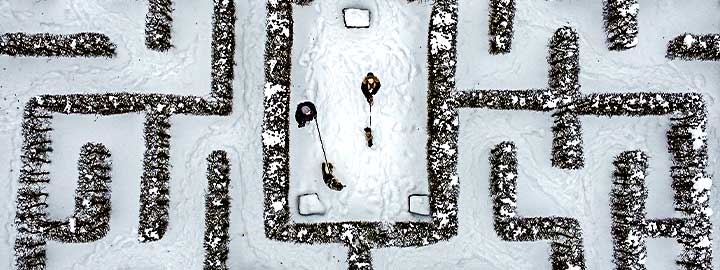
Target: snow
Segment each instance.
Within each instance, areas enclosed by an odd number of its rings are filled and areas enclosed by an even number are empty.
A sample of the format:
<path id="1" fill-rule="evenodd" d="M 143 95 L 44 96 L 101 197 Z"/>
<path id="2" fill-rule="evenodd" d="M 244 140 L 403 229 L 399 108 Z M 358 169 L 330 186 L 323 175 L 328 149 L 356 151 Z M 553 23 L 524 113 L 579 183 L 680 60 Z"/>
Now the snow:
<path id="1" fill-rule="evenodd" d="M 686 35 L 684 39 L 683 39 L 685 47 L 690 48 L 696 41 L 697 40 L 693 37 L 694 36 L 689 34 L 687 35 Z"/>
<path id="2" fill-rule="evenodd" d="M 325 214 L 326 208 L 323 204 L 319 198 L 317 194 L 308 194 L 299 196 L 298 202 L 299 206 L 298 205 L 298 210 L 301 215 L 320 215 Z"/>
<path id="3" fill-rule="evenodd" d="M 284 202 L 282 201 L 274 201 L 271 206 L 276 212 L 282 210 L 284 205 Z"/>
<path id="4" fill-rule="evenodd" d="M 710 238 L 709 240 L 708 237 L 704 237 L 700 242 L 695 245 L 697 247 L 707 247 L 711 246 L 712 242 L 711 244 Z"/>
<path id="5" fill-rule="evenodd" d="M 693 149 L 697 150 L 704 146 L 704 140 L 706 139 L 707 133 L 702 130 L 702 128 L 698 127 L 693 127 L 695 128 L 690 128 L 689 131 L 691 134 L 693 141 Z"/>
<path id="6" fill-rule="evenodd" d="M 712 185 L 712 181 L 710 178 L 704 177 L 702 178 L 697 179 L 693 185 L 693 189 L 698 193 L 708 190 L 710 190 L 710 189 Z"/>
<path id="7" fill-rule="evenodd" d="M 77 157 L 81 145 L 91 140 L 106 144 L 113 155 L 112 212 L 109 234 L 100 241 L 84 244 L 48 243 L 48 269 L 202 269 L 202 253 L 206 157 L 213 149 L 227 150 L 232 163 L 230 269 L 346 269 L 346 248 L 339 245 L 299 245 L 268 240 L 263 229 L 262 142 L 282 143 L 283 138 L 261 132 L 263 92 L 288 90 L 264 86 L 263 53 L 265 26 L 265 1 L 236 1 L 238 18 L 234 108 L 232 116 L 174 116 L 172 120 L 170 228 L 162 240 L 144 245 L 137 242 L 139 184 L 143 150 L 143 114 L 115 116 L 56 116 L 53 122 L 53 148 L 48 216 L 66 219 L 72 212 L 77 176 Z M 320 105 L 320 126 L 338 175 L 349 185 L 342 193 L 327 190 L 320 177 L 321 153 L 313 127 L 299 130 L 291 119 L 291 198 L 303 193 L 318 192 L 328 210 L 325 216 L 308 217 L 293 216 L 294 222 L 365 220 L 397 221 L 423 219 L 407 213 L 408 194 L 427 193 L 426 170 L 426 57 L 429 2 L 408 4 L 403 1 L 316 1 L 308 7 L 295 7 L 295 37 L 291 105 L 308 98 Z M 562 215 L 578 218 L 583 226 L 588 269 L 612 269 L 609 205 L 613 158 L 622 151 L 640 149 L 649 153 L 648 218 L 674 217 L 665 132 L 670 124 L 667 118 L 582 117 L 587 168 L 575 172 L 550 167 L 551 119 L 547 114 L 463 109 L 460 113 L 459 177 L 450 181 L 459 185 L 459 235 L 447 242 L 420 248 L 387 248 L 372 251 L 374 269 L 550 269 L 548 243 L 511 243 L 498 240 L 493 228 L 488 182 L 488 152 L 499 141 L 514 140 L 518 147 L 518 216 Z M 114 59 L 24 58 L 0 57 L 0 151 L 0 168 L 5 180 L 0 203 L 0 223 L 5 228 L 0 246 L 0 269 L 12 269 L 15 205 L 21 141 L 20 126 L 22 107 L 32 96 L 50 93 L 100 93 L 118 89 L 146 93 L 207 94 L 210 78 L 210 27 L 211 1 L 174 1 L 173 48 L 164 54 L 146 49 L 143 35 L 146 1 L 10 1 L 0 4 L 2 32 L 22 31 L 64 33 L 84 31 L 104 32 L 119 46 Z M 707 96 L 709 116 L 707 134 L 695 133 L 694 138 L 706 138 L 710 156 L 708 173 L 718 175 L 720 146 L 719 63 L 671 61 L 664 58 L 668 39 L 686 32 L 718 33 L 717 3 L 712 1 L 648 1 L 639 12 L 640 34 L 635 48 L 624 52 L 610 52 L 605 48 L 602 21 L 602 1 L 518 1 L 512 53 L 495 57 L 487 53 L 487 1 L 460 0 L 457 89 L 519 89 L 544 87 L 547 83 L 547 42 L 554 29 L 569 23 L 579 31 L 582 93 L 620 91 L 698 92 Z M 367 108 L 358 89 L 363 74 L 372 69 L 384 83 L 372 112 L 378 149 L 366 149 L 360 129 L 366 125 Z M 647 269 L 672 270 L 679 248 L 673 239 L 648 239 Z M 361 4 L 373 12 L 373 27 L 362 31 L 345 30 L 340 9 Z M 697 190 L 711 189 L 710 208 L 720 208 L 719 191 L 711 186 L 711 178 L 698 178 Z M 713 216 L 713 239 L 703 239 L 697 246 L 720 245 L 720 218 Z M 433 23 L 447 24 L 451 17 L 432 18 Z M 441 41 L 430 48 L 446 48 L 450 44 Z M 286 35 L 291 29 L 272 23 Z M 290 210 L 298 209 L 291 199 Z"/>
<path id="8" fill-rule="evenodd" d="M 414 214 L 428 216 L 431 214 L 430 211 L 429 197 L 426 195 L 411 195 L 409 198 L 409 207 L 408 211 Z"/>
<path id="9" fill-rule="evenodd" d="M 282 135 L 275 132 L 267 131 L 262 134 L 263 143 L 269 145 L 276 145 L 281 143 L 284 141 Z"/>
<path id="10" fill-rule="evenodd" d="M 343 9 L 343 14 L 344 18 L 345 26 L 349 28 L 366 28 L 370 26 L 371 14 L 369 10 L 363 9 L 351 8 Z"/>

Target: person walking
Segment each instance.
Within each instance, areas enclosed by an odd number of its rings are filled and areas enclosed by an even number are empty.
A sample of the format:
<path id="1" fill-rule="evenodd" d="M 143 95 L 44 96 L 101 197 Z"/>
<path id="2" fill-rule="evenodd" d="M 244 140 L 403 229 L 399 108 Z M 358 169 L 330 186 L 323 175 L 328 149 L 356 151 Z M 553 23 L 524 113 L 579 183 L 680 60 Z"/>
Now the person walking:
<path id="1" fill-rule="evenodd" d="M 297 105 L 295 113 L 295 118 L 298 124 L 298 128 L 305 127 L 306 123 L 316 119 L 317 115 L 317 111 L 315 106 L 311 101 L 306 101 Z"/>
<path id="2" fill-rule="evenodd" d="M 371 107 L 374 103 L 374 97 L 378 92 L 381 86 L 379 79 L 370 71 L 363 80 L 361 85 L 361 89 L 368 103 Z"/>
<path id="3" fill-rule="evenodd" d="M 369 125 L 364 129 L 365 139 L 368 147 L 372 147 L 374 143 L 373 142 L 373 138 L 371 126 L 372 126 L 372 107 L 374 104 L 374 97 L 378 92 L 381 86 L 379 79 L 370 71 L 365 77 L 362 82 L 361 87 L 362 92 L 368 103 L 370 112 L 369 117 Z"/>
<path id="4" fill-rule="evenodd" d="M 321 171 L 324 182 L 328 188 L 337 191 L 341 191 L 345 186 L 338 178 L 334 176 L 334 165 L 328 161 L 317 118 L 317 110 L 315 105 L 308 100 L 297 105 L 295 113 L 295 118 L 298 123 L 298 128 L 302 128 L 309 122 L 315 120 L 316 127 L 322 151 L 323 155 L 324 161 L 321 165 Z"/>

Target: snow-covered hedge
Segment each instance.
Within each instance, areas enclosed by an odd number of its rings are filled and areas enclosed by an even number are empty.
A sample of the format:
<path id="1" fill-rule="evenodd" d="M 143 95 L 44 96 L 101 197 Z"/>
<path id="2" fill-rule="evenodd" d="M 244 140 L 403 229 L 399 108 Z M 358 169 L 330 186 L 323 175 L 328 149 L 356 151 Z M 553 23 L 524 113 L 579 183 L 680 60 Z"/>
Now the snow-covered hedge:
<path id="1" fill-rule="evenodd" d="M 712 269 L 712 245 L 711 241 L 712 225 L 710 218 L 712 211 L 709 205 L 712 180 L 707 172 L 708 158 L 707 136 L 706 129 L 708 119 L 706 106 L 700 94 L 675 95 L 675 98 L 680 100 L 675 114 L 672 119 L 671 127 L 667 134 L 669 151 L 673 158 L 673 166 L 671 167 L 672 185 L 674 192 L 676 210 L 683 215 L 682 219 L 668 219 L 655 221 L 657 229 L 653 228 L 652 223 L 649 224 L 650 234 L 657 237 L 674 237 L 683 248 L 683 252 L 678 259 L 677 263 L 687 269 Z M 677 228 L 670 231 L 664 228 Z M 664 223 L 668 226 L 660 226 Z"/>
<path id="2" fill-rule="evenodd" d="M 695 34 L 686 33 L 677 37 L 669 42 L 667 50 L 667 57 L 671 59 L 696 60 L 709 61 L 720 61 L 720 34 L 695 35 Z"/>
<path id="3" fill-rule="evenodd" d="M 42 57 L 111 57 L 115 56 L 116 45 L 112 43 L 106 35 L 97 33 L 89 33 L 85 32 L 81 33 L 62 35 L 45 33 L 33 34 L 19 32 L 17 33 L 7 33 L 0 36 L 0 54 L 15 56 Z"/>
<path id="4" fill-rule="evenodd" d="M 98 190 L 90 192 L 86 190 L 81 197 L 88 200 L 93 209 L 76 208 L 76 213 L 67 223 L 48 221 L 46 217 L 46 200 L 49 195 L 45 190 L 49 180 L 47 167 L 50 161 L 47 154 L 52 151 L 51 128 L 52 113 L 111 115 L 131 113 L 146 113 L 144 135 L 146 148 L 143 159 L 143 172 L 141 183 L 139 241 L 153 241 L 161 239 L 167 229 L 169 197 L 168 183 L 170 179 L 169 168 L 170 116 L 177 114 L 200 115 L 228 115 L 232 109 L 235 36 L 234 1 L 214 0 L 212 45 L 210 98 L 165 94 L 140 94 L 123 92 L 99 94 L 42 95 L 31 98 L 25 105 L 22 128 L 23 142 L 21 159 L 22 163 L 17 200 L 15 252 L 15 265 L 18 270 L 40 270 L 45 268 L 45 246 L 47 240 L 70 241 L 95 241 L 104 235 L 103 215 L 109 214 L 110 206 L 108 200 L 106 206 L 100 203 L 109 195 L 100 195 L 109 181 L 103 165 L 107 156 L 100 145 L 86 145 L 81 156 L 81 166 L 92 163 L 94 175 L 92 179 L 81 179 L 78 193 L 85 188 Z M 32 34 L 16 33 L 0 36 L 0 53 L 28 56 L 65 56 L 70 57 L 114 55 L 114 47 L 104 35 L 88 33 L 64 36 L 45 34 Z M 99 221 L 90 228 L 81 219 L 93 212 Z M 92 231 L 84 236 L 66 234 L 73 227 L 78 232 Z M 56 233 L 48 234 L 48 225 L 57 225 Z"/>
<path id="5" fill-rule="evenodd" d="M 141 177 L 140 200 L 140 222 L 138 230 L 140 242 L 145 242 L 156 241 L 162 238 L 167 230 L 169 214 L 170 148 L 170 136 L 168 133 L 170 126 L 169 118 L 170 114 L 162 111 L 147 112 L 144 129 L 145 149 L 143 157 L 143 173 Z"/>
<path id="6" fill-rule="evenodd" d="M 100 239 L 106 235 L 109 229 L 110 209 L 110 153 L 103 145 L 88 143 L 82 147 L 78 164 L 79 177 L 75 197 L 75 208 L 72 216 L 63 220 L 48 220 L 45 211 L 47 207 L 46 199 L 49 194 L 45 192 L 44 185 L 49 181 L 47 169 L 41 168 L 41 164 L 47 161 L 48 155 L 52 150 L 49 135 L 51 129 L 46 126 L 51 118 L 49 114 L 41 114 L 26 109 L 26 115 L 31 114 L 38 116 L 32 120 L 27 120 L 23 122 L 24 134 L 33 139 L 23 145 L 23 151 L 27 150 L 21 158 L 25 165 L 21 170 L 20 185 L 18 189 L 16 214 L 17 234 L 15 249 L 18 254 L 16 258 L 19 269 L 36 269 L 45 264 L 45 252 L 44 247 L 46 239 L 69 243 L 91 242 Z"/>
<path id="7" fill-rule="evenodd" d="M 638 43 L 638 19 L 639 5 L 638 0 L 605 0 L 604 9 L 604 23 L 607 37 L 608 49 L 617 51 L 626 50 L 635 47 Z"/>
<path id="8" fill-rule="evenodd" d="M 428 118 L 427 131 L 428 135 L 427 152 L 427 158 L 430 205 L 432 220 L 430 229 L 431 239 L 427 240 L 424 236 L 419 238 L 415 243 L 425 243 L 430 244 L 449 239 L 457 235 L 458 227 L 458 211 L 459 181 L 457 172 L 459 119 L 457 102 L 455 98 L 455 77 L 457 60 L 458 12 L 458 1 L 454 0 L 434 1 L 431 14 L 428 41 L 429 52 L 428 57 L 429 81 L 427 101 L 428 107 Z"/>
<path id="9" fill-rule="evenodd" d="M 645 269 L 645 262 L 647 254 L 645 239 L 647 234 L 645 217 L 646 213 L 645 203 L 649 194 L 644 183 L 648 166 L 647 157 L 642 151 L 628 151 L 619 155 L 614 162 L 615 170 L 611 195 L 611 208 L 612 224 L 611 231 L 614 248 L 614 261 L 618 269 Z"/>
<path id="10" fill-rule="evenodd" d="M 310 4 L 315 0 L 293 0 L 293 3 L 299 5 L 305 6 Z"/>
<path id="11" fill-rule="evenodd" d="M 229 253 L 229 236 L 230 218 L 229 220 L 231 198 L 229 194 L 230 176 L 230 163 L 227 157 L 227 153 L 223 151 L 214 151 L 207 157 L 208 167 L 207 171 L 208 187 L 205 203 L 205 223 L 204 246 L 205 251 L 204 270 L 227 270 L 227 260 Z"/>
<path id="12" fill-rule="evenodd" d="M 102 144 L 88 143 L 81 148 L 80 157 L 78 163 L 78 169 L 79 175 L 75 198 L 75 209 L 72 217 L 61 221 L 47 220 L 45 226 L 45 237 L 49 240 L 74 243 L 81 242 L 90 242 L 98 240 L 105 236 L 109 230 L 109 224 L 111 207 L 110 200 L 110 184 L 111 180 L 110 173 L 111 166 L 110 161 L 110 152 Z"/>
<path id="13" fill-rule="evenodd" d="M 158 51 L 167 51 L 172 47 L 171 40 L 172 19 L 173 4 L 172 0 L 148 0 L 148 12 L 145 21 L 145 43 L 147 48 Z"/>
<path id="14" fill-rule="evenodd" d="M 490 3 L 489 26 L 489 45 L 490 43 L 489 52 L 492 54 L 503 54 L 511 52 L 514 30 L 514 20 L 516 8 L 515 0 L 491 0 Z"/>
<path id="15" fill-rule="evenodd" d="M 493 204 L 494 227 L 499 237 L 506 241 L 541 241 L 548 240 L 552 241 L 550 260 L 553 269 L 559 270 L 563 269 L 586 269 L 582 236 L 582 231 L 578 220 L 565 217 L 519 217 L 516 212 L 517 206 L 517 195 L 516 190 L 518 174 L 517 169 L 517 155 L 515 145 L 510 142 L 504 142 L 492 148 L 490 156 L 490 164 L 491 168 L 490 181 L 491 197 Z"/>
<path id="16" fill-rule="evenodd" d="M 577 114 L 573 112 L 572 102 L 580 96 L 580 86 L 578 77 L 580 69 L 579 64 L 579 51 L 578 36 L 574 29 L 564 26 L 556 31 L 550 41 L 548 62 L 550 66 L 549 75 L 549 88 L 559 100 L 557 109 L 553 114 L 553 132 L 552 165 L 564 169 L 579 169 L 584 167 L 584 163 L 582 143 L 581 125 Z"/>
<path id="17" fill-rule="evenodd" d="M 693 95 L 682 99 L 688 101 L 681 107 L 682 112 L 675 116 L 670 130 L 667 135 L 669 150 L 673 157 L 674 162 L 671 172 L 675 194 L 675 200 L 676 210 L 686 216 L 682 219 L 670 218 L 649 221 L 647 226 L 649 237 L 674 237 L 683 247 L 683 252 L 676 263 L 686 269 L 711 269 L 713 260 L 712 253 L 712 224 L 710 218 L 712 214 L 712 210 L 709 206 L 712 181 L 706 171 L 707 163 L 707 135 L 705 131 L 708 119 L 706 108 L 701 96 Z M 710 61 L 720 61 L 720 34 L 697 35 L 686 33 L 669 42 L 667 52 L 667 58 L 674 59 Z"/>
<path id="18" fill-rule="evenodd" d="M 50 125 L 52 115 L 42 110 L 37 110 L 36 106 L 29 104 L 24 109 L 24 119 L 22 125 L 23 144 L 21 149 L 22 153 L 21 158 L 22 166 L 20 172 L 19 184 L 16 199 L 16 212 L 15 217 L 16 237 L 14 245 L 16 268 L 20 270 L 44 269 L 46 256 L 45 251 L 46 242 L 42 232 L 46 219 L 46 199 L 48 195 L 44 188 L 49 181 L 49 171 L 43 165 L 49 163 L 49 153 L 52 152 L 50 132 L 52 129 Z"/>

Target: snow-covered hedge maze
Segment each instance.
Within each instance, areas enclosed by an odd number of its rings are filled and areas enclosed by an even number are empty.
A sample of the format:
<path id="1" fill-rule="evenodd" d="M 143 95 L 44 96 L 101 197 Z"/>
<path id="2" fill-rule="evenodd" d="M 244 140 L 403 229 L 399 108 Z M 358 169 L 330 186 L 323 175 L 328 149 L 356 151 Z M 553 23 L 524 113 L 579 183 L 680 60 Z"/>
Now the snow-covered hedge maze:
<path id="1" fill-rule="evenodd" d="M 490 159 L 491 169 L 490 181 L 491 195 L 493 204 L 494 226 L 499 237 L 506 241 L 537 241 L 548 240 L 552 241 L 550 260 L 553 269 L 585 269 L 585 263 L 581 228 L 578 220 L 565 217 L 540 217 L 526 218 L 518 217 L 516 212 L 517 206 L 517 194 L 516 190 L 518 174 L 517 169 L 517 157 L 515 145 L 510 142 L 504 142 L 494 147 L 491 151 Z"/>
<path id="2" fill-rule="evenodd" d="M 616 261 L 619 267 L 625 269 L 645 269 L 641 268 L 623 268 L 642 265 L 645 257 L 635 253 L 642 252 L 642 239 L 649 237 L 675 237 L 684 249 L 677 263 L 685 269 L 710 269 L 712 255 L 710 243 L 711 235 L 710 210 L 708 202 L 710 178 L 706 172 L 707 160 L 706 131 L 707 117 L 706 107 L 701 94 L 669 93 L 608 93 L 585 95 L 579 94 L 577 34 L 571 28 L 560 28 L 550 41 L 549 72 L 550 90 L 497 90 L 459 91 L 457 96 L 460 107 L 508 110 L 550 111 L 554 116 L 552 158 L 553 166 L 566 169 L 578 169 L 583 167 L 581 131 L 581 124 L 577 117 L 584 115 L 611 116 L 669 116 L 673 123 L 667 134 L 669 150 L 675 162 L 671 169 L 676 209 L 685 218 L 673 218 L 645 221 L 645 214 L 638 204 L 644 204 L 641 183 L 635 186 L 624 182 L 637 181 L 645 159 L 641 154 L 623 154 L 618 159 L 615 187 L 613 191 L 613 236 L 616 241 Z M 516 162 L 512 155 L 514 148 L 512 144 L 503 144 L 493 150 L 491 162 L 494 168 L 491 177 L 493 199 L 495 203 L 496 229 L 501 238 L 513 241 L 521 240 L 558 239 L 548 235 L 522 235 L 533 225 L 508 223 L 509 218 L 514 216 L 514 189 L 511 184 L 516 176 L 513 168 Z M 570 245 L 553 242 L 552 269 L 566 269 L 566 263 L 584 269 L 584 263 L 577 260 L 582 255 L 563 257 L 583 250 Z M 544 229 L 555 233 L 563 231 L 567 239 L 579 239 L 579 229 L 569 220 L 557 219 L 558 225 L 551 228 L 537 227 L 534 233 L 541 234 Z M 617 242 L 632 236 L 638 242 L 629 244 Z M 628 215 L 639 224 L 628 223 L 623 215 Z M 552 222 L 529 219 L 547 226 Z M 632 256 L 624 254 L 632 248 Z M 641 192 L 628 195 L 623 192 Z M 506 182 L 499 182 L 504 175 Z"/>
<path id="3" fill-rule="evenodd" d="M 139 241 L 144 242 L 156 241 L 162 238 L 168 227 L 169 177 L 170 118 L 175 114 L 198 115 L 228 115 L 231 111 L 233 91 L 232 87 L 235 43 L 235 13 L 233 1 L 216 0 L 214 4 L 212 43 L 211 98 L 165 94 L 139 94 L 127 92 L 96 94 L 43 95 L 31 98 L 25 106 L 23 126 L 22 168 L 17 200 L 15 254 L 16 269 L 45 269 L 45 241 L 85 242 L 99 240 L 107 231 L 107 221 L 110 209 L 109 201 L 108 152 L 101 144 L 87 144 L 81 153 L 80 164 L 81 177 L 76 197 L 76 211 L 74 216 L 67 221 L 51 221 L 46 218 L 46 200 L 49 195 L 45 190 L 49 180 L 47 167 L 50 162 L 47 154 L 52 151 L 52 114 L 81 114 L 112 115 L 143 112 L 146 116 L 144 134 L 146 150 L 143 159 L 143 172 L 141 180 Z M 0 52 L 11 55 L 84 57 L 113 56 L 115 47 L 103 34 L 80 34 L 65 36 L 15 33 L 3 35 Z M 210 251 L 208 263 L 216 264 L 223 256 L 222 243 L 217 243 L 216 250 Z M 227 165 L 224 159 L 217 154 L 210 160 L 221 163 L 212 167 L 220 170 Z M 212 174 L 209 178 L 225 182 L 226 174 Z M 91 216 L 96 223 L 89 226 L 86 221 Z"/>
<path id="4" fill-rule="evenodd" d="M 712 260 L 710 244 L 711 225 L 709 221 L 709 209 L 707 204 L 710 180 L 701 169 L 703 161 L 694 159 L 693 162 L 699 162 L 701 166 L 689 167 L 673 174 L 678 175 L 673 184 L 675 189 L 676 209 L 683 214 L 686 218 L 646 219 L 645 202 L 648 196 L 645 180 L 648 156 L 639 151 L 627 151 L 618 156 L 615 162 L 616 172 L 611 197 L 612 218 L 613 222 L 612 231 L 615 252 L 614 257 L 618 268 L 625 269 L 646 269 L 645 264 L 647 254 L 646 245 L 646 238 L 676 238 L 684 250 L 676 264 L 685 269 L 712 269 Z M 668 136 L 674 137 L 672 130 Z M 675 170 L 679 169 L 676 165 Z"/>
<path id="5" fill-rule="evenodd" d="M 584 167 L 581 116 L 669 116 L 673 123 L 667 134 L 669 149 L 674 159 L 672 170 L 676 209 L 686 217 L 645 221 L 644 213 L 636 207 L 644 196 L 641 191 L 633 204 L 615 204 L 627 190 L 623 187 L 613 189 L 614 224 L 613 232 L 616 242 L 616 262 L 620 269 L 644 269 L 641 240 L 647 237 L 674 237 L 685 248 L 677 264 L 686 269 L 710 269 L 711 255 L 707 176 L 705 169 L 707 157 L 705 141 L 706 110 L 701 94 L 637 93 L 612 93 L 584 95 L 580 93 L 578 34 L 570 27 L 559 28 L 550 40 L 548 62 L 550 67 L 547 89 L 456 91 L 455 86 L 457 19 L 457 2 L 453 0 L 436 1 L 432 8 L 428 42 L 429 64 L 427 165 L 432 222 L 401 222 L 387 225 L 371 222 L 319 223 L 311 224 L 292 222 L 288 203 L 289 175 L 289 137 L 290 55 L 293 40 L 292 1 L 268 1 L 267 35 L 274 37 L 266 42 L 265 118 L 263 124 L 263 138 L 266 236 L 272 239 L 303 244 L 344 243 L 349 247 L 349 269 L 372 269 L 369 252 L 372 248 L 422 246 L 449 239 L 457 234 L 457 200 L 459 183 L 456 171 L 457 161 L 458 114 L 459 108 L 475 108 L 549 112 L 553 117 L 552 166 L 575 171 Z M 553 269 L 585 269 L 582 235 L 579 222 L 574 218 L 557 217 L 520 218 L 515 215 L 517 168 L 514 145 L 508 142 L 497 146 L 491 153 L 491 192 L 494 205 L 495 227 L 500 238 L 509 241 L 552 241 L 550 259 Z M 610 50 L 621 50 L 633 47 L 637 39 L 637 3 L 633 1 L 607 1 L 606 14 Z M 513 1 L 493 1 L 491 10 L 490 43 L 498 36 L 507 47 L 491 46 L 491 53 L 508 53 L 512 34 Z M 616 185 L 629 173 L 626 168 L 643 169 L 642 160 L 632 160 L 626 152 L 618 158 Z M 638 242 L 631 246 L 619 239 L 629 239 L 631 231 L 637 232 Z M 619 215 L 629 215 L 643 226 L 619 220 Z M 632 189 L 640 191 L 643 187 L 637 186 Z"/>
<path id="6" fill-rule="evenodd" d="M 547 60 L 550 66 L 549 75 L 549 89 L 507 90 L 494 90 L 464 91 L 458 92 L 457 98 L 460 107 L 473 108 L 483 108 L 503 110 L 523 110 L 553 112 L 554 124 L 552 129 L 554 136 L 552 152 L 552 162 L 553 166 L 565 169 L 578 169 L 583 167 L 584 163 L 582 148 L 581 128 L 573 102 L 579 99 L 579 92 L 580 86 L 578 81 L 579 65 L 579 51 L 577 39 L 577 35 L 573 29 L 565 27 L 556 31 L 550 42 L 550 54 Z"/>
<path id="7" fill-rule="evenodd" d="M 711 181 L 707 171 L 707 108 L 701 94 L 653 92 L 581 94 L 578 74 L 580 70 L 578 36 L 573 28 L 559 28 L 549 40 L 548 84 L 545 88 L 510 90 L 457 90 L 455 83 L 457 48 L 458 0 L 436 0 L 432 5 L 428 37 L 427 150 L 427 168 L 431 220 L 410 222 L 370 222 L 366 221 L 307 223 L 293 222 L 289 205 L 290 167 L 289 147 L 291 72 L 293 36 L 293 5 L 309 5 L 313 0 L 267 0 L 266 24 L 264 106 L 262 129 L 264 211 L 264 232 L 269 239 L 300 244 L 343 244 L 348 247 L 348 269 L 373 269 L 371 250 L 389 247 L 421 247 L 448 240 L 458 234 L 458 209 L 459 181 L 457 171 L 460 109 L 483 109 L 544 112 L 553 115 L 551 165 L 560 169 L 577 170 L 584 166 L 581 116 L 667 116 L 672 121 L 666 137 L 673 164 L 670 168 L 675 209 L 681 216 L 647 220 L 645 208 L 647 193 L 645 179 L 649 156 L 632 149 L 617 156 L 610 202 L 615 263 L 618 269 L 645 269 L 646 250 L 645 243 L 647 238 L 675 238 L 682 248 L 677 264 L 681 269 L 712 269 L 711 227 L 709 201 Z M 50 154 L 52 150 L 53 115 L 95 115 L 144 114 L 144 151 L 139 204 L 138 241 L 153 242 L 163 238 L 169 226 L 170 137 L 171 119 L 174 115 L 219 116 L 229 115 L 232 110 L 235 43 L 235 8 L 233 0 L 214 0 L 212 33 L 210 97 L 185 95 L 118 92 L 34 96 L 25 104 L 22 125 L 21 168 L 16 200 L 15 267 L 22 270 L 45 270 L 47 241 L 77 243 L 98 241 L 108 233 L 111 208 L 111 153 L 103 144 L 90 142 L 82 146 L 78 164 L 79 173 L 73 215 L 66 219 L 51 220 L 47 212 Z M 504 142 L 492 149 L 490 156 L 490 184 L 495 232 L 504 241 L 549 241 L 551 245 L 550 261 L 553 269 L 586 269 L 582 232 L 578 220 L 570 217 L 521 217 L 517 215 L 517 150 L 512 142 Z M 204 269 L 227 269 L 230 235 L 230 162 L 225 151 L 214 151 L 208 157 L 207 177 L 208 185 L 205 201 Z M 0 35 L 0 55 L 31 57 L 115 57 L 116 45 L 101 33 L 51 34 L 7 33 Z M 637 45 L 637 0 L 606 0 L 605 15 L 608 47 L 612 50 L 625 50 Z M 158 51 L 171 50 L 172 0 L 149 0 L 145 34 L 147 48 Z M 689 60 L 720 60 L 720 36 L 685 34 L 668 43 L 667 57 Z M 511 49 L 515 0 L 491 0 L 489 37 L 491 54 L 509 53 Z"/>

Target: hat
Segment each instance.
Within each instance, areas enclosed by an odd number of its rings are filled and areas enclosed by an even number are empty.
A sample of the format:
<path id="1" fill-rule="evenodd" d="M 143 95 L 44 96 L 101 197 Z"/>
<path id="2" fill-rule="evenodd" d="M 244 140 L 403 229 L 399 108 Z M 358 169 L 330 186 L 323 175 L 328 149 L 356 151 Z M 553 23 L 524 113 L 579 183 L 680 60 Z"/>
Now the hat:
<path id="1" fill-rule="evenodd" d="M 302 113 L 306 115 L 310 115 L 312 112 L 311 108 L 308 106 L 302 106 L 301 109 Z"/>
<path id="2" fill-rule="evenodd" d="M 371 77 L 375 75 L 371 72 L 370 72 L 366 74 L 368 75 L 366 76 L 370 76 Z"/>

